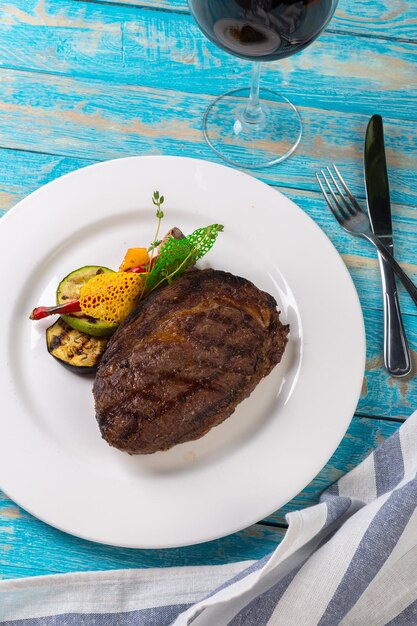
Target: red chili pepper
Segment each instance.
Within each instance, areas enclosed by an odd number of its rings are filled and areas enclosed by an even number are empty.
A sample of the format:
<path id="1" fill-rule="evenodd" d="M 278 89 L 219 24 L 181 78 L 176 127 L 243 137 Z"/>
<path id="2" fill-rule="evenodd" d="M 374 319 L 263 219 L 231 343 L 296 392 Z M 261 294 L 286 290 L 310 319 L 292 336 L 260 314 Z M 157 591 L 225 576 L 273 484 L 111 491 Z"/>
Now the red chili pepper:
<path id="1" fill-rule="evenodd" d="M 127 272 L 136 273 L 143 273 L 147 272 L 148 268 L 147 265 L 142 265 L 126 270 Z M 150 270 L 153 266 L 156 260 L 158 255 L 157 255 L 150 261 L 149 266 Z"/>
<path id="2" fill-rule="evenodd" d="M 142 265 L 143 266 L 139 266 L 125 270 L 128 273 L 145 273 L 146 271 L 146 266 Z"/>
<path id="3" fill-rule="evenodd" d="M 30 319 L 34 320 L 38 320 L 42 319 L 51 315 L 60 314 L 69 314 L 81 311 L 80 302 L 79 300 L 74 300 L 68 302 L 64 304 L 58 305 L 51 307 L 40 306 L 35 308 L 30 315 Z"/>

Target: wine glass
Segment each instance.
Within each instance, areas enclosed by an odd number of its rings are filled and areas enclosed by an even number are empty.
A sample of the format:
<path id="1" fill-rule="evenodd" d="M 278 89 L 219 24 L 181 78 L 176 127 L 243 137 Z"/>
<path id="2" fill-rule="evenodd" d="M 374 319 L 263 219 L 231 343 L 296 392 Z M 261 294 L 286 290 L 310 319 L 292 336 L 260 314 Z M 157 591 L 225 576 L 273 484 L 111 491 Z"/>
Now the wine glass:
<path id="1" fill-rule="evenodd" d="M 247 168 L 253 168 L 271 165 L 282 161 L 292 154 L 300 142 L 302 131 L 301 118 L 296 108 L 285 97 L 274 91 L 260 87 L 261 62 L 284 58 L 302 50 L 317 38 L 329 22 L 336 8 L 338 0 L 188 0 L 191 12 L 203 33 L 218 46 L 236 56 L 253 61 L 251 87 L 234 89 L 218 97 L 208 106 L 203 119 L 203 129 L 206 140 L 215 152 L 228 163 Z"/>

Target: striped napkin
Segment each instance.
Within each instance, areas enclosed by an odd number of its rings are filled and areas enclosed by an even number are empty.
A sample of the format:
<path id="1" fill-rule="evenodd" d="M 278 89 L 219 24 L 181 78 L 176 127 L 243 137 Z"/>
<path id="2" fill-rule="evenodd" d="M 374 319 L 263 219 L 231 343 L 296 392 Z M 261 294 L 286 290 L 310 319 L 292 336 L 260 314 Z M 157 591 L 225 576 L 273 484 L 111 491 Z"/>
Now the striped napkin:
<path id="1" fill-rule="evenodd" d="M 417 625 L 417 411 L 366 460 L 322 494 L 318 505 L 287 515 L 289 528 L 283 541 L 275 551 L 259 561 L 220 566 L 135 570 L 57 575 L 0 582 L 0 624 L 25 626 L 224 626 L 333 626 L 338 625 L 348 626 Z"/>

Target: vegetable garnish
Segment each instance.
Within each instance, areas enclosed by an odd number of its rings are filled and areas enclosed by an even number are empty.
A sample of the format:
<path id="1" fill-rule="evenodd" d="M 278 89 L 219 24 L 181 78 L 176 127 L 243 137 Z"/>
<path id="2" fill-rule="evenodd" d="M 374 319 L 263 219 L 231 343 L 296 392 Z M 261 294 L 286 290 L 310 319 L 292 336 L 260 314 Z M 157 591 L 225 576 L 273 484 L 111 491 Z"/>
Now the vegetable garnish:
<path id="1" fill-rule="evenodd" d="M 59 314 L 68 315 L 80 312 L 92 319 L 116 325 L 125 319 L 141 299 L 165 283 L 170 284 L 174 279 L 179 277 L 211 249 L 217 239 L 218 233 L 223 231 L 224 227 L 220 224 L 213 224 L 196 230 L 188 236 L 178 239 L 170 235 L 162 240 L 158 238 L 164 213 L 161 208 L 165 197 L 155 190 L 152 197 L 152 202 L 156 207 L 157 227 L 153 241 L 148 248 L 130 248 L 126 253 L 118 272 L 108 271 L 104 273 L 98 273 L 84 283 L 81 287 L 79 299 L 50 307 L 37 307 L 31 312 L 30 319 L 39 320 L 50 315 Z M 67 321 L 72 325 L 70 317 Z M 159 246 L 159 252 L 154 253 Z"/>
<path id="2" fill-rule="evenodd" d="M 80 303 L 79 300 L 74 300 L 64 304 L 47 307 L 43 306 L 37 307 L 33 310 L 30 316 L 30 320 L 40 320 L 45 318 L 51 315 L 69 314 L 81 311 Z"/>
<path id="3" fill-rule="evenodd" d="M 217 239 L 218 233 L 223 231 L 223 225 L 217 224 L 213 224 L 206 227 L 200 228 L 196 230 L 191 234 L 181 239 L 168 238 L 167 242 L 163 245 L 157 258 L 147 278 L 143 295 L 144 296 L 160 286 L 165 282 L 169 284 L 176 278 L 180 276 L 183 272 L 191 267 L 203 256 L 211 249 Z"/>
<path id="4" fill-rule="evenodd" d="M 148 252 L 146 248 L 129 248 L 126 253 L 124 258 L 119 268 L 119 271 L 133 271 L 144 266 L 146 266 L 149 261 L 149 257 Z"/>
<path id="5" fill-rule="evenodd" d="M 46 330 L 46 343 L 48 352 L 63 365 L 72 371 L 78 374 L 89 374 L 95 372 L 108 343 L 108 337 L 102 337 L 92 336 L 84 332 L 75 329 L 68 325 L 61 316 Z"/>
<path id="6" fill-rule="evenodd" d="M 137 266 L 127 270 L 126 271 L 130 273 L 147 273 L 149 270 L 149 266 L 153 267 L 152 266 L 157 257 L 155 256 L 152 260 L 152 262 L 144 264 L 144 265 Z"/>
<path id="7" fill-rule="evenodd" d="M 80 294 L 80 303 L 81 309 L 84 314 L 99 320 L 114 323 L 119 323 L 124 320 L 135 307 L 143 291 L 145 283 L 144 274 L 140 274 L 124 272 L 117 272 L 110 274 L 104 274 L 96 275 L 81 287 Z"/>

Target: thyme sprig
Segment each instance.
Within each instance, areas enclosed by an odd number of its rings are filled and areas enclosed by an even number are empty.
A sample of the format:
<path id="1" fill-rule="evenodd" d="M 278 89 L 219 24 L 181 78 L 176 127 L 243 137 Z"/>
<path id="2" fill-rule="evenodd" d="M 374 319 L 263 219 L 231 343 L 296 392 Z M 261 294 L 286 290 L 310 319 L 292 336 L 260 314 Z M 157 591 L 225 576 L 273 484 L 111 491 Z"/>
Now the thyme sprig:
<path id="1" fill-rule="evenodd" d="M 164 202 L 164 195 L 160 196 L 159 191 L 154 191 L 152 199 L 153 204 L 157 207 L 156 214 L 157 220 L 158 218 L 156 233 L 153 240 L 147 251 L 151 253 L 146 266 L 146 271 L 149 272 L 152 266 L 154 254 L 155 249 L 159 246 L 162 241 L 158 239 L 161 223 L 164 216 L 164 212 L 162 211 L 161 206 Z"/>

